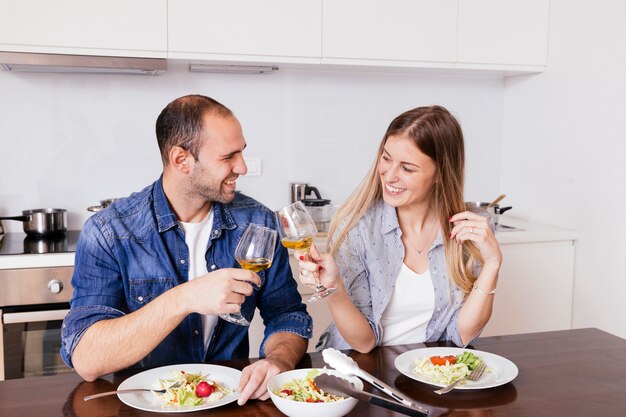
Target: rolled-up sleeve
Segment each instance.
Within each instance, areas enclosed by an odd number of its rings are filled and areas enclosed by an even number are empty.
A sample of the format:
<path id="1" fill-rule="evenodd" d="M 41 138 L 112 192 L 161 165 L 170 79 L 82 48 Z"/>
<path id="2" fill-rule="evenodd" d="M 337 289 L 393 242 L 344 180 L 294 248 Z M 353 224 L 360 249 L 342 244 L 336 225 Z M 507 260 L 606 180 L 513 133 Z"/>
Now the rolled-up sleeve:
<path id="1" fill-rule="evenodd" d="M 75 267 L 72 279 L 73 294 L 70 304 L 70 311 L 64 320 L 61 333 L 62 337 L 61 357 L 68 366 L 73 367 L 71 358 L 74 350 L 85 332 L 90 326 L 99 321 L 123 316 L 125 308 L 124 293 L 117 262 L 105 236 L 91 217 L 86 223 L 80 235 L 75 255 Z"/>

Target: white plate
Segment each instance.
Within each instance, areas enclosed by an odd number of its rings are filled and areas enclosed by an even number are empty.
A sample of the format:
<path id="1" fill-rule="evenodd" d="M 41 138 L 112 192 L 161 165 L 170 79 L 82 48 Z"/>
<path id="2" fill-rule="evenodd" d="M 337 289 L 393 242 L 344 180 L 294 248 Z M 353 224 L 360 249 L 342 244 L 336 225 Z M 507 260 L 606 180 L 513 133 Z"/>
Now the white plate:
<path id="1" fill-rule="evenodd" d="M 154 388 L 158 379 L 162 379 L 171 378 L 171 371 L 183 371 L 187 373 L 200 373 L 207 374 L 209 378 L 221 383 L 234 391 L 220 400 L 195 406 L 176 407 L 168 406 L 163 406 L 163 402 L 152 393 L 147 391 L 136 393 L 117 393 L 120 400 L 131 407 L 142 410 L 163 413 L 179 413 L 190 412 L 218 407 L 232 402 L 238 399 L 240 393 L 235 391 L 238 386 L 241 375 L 241 371 L 231 368 L 222 366 L 206 364 L 182 364 L 178 365 L 172 365 L 151 369 L 137 374 L 127 379 L 120 384 L 118 390 L 134 388 Z"/>
<path id="2" fill-rule="evenodd" d="M 440 387 L 446 386 L 428 380 L 414 371 L 416 362 L 428 356 L 437 356 L 458 355 L 465 351 L 470 351 L 484 361 L 487 366 L 487 370 L 478 381 L 467 381 L 462 385 L 454 388 L 458 390 L 469 390 L 490 388 L 502 385 L 511 381 L 518 375 L 518 368 L 514 363 L 507 359 L 498 355 L 487 352 L 470 349 L 466 349 L 450 347 L 434 347 L 411 350 L 400 355 L 395 359 L 395 367 L 402 373 L 408 377 L 421 382 Z"/>

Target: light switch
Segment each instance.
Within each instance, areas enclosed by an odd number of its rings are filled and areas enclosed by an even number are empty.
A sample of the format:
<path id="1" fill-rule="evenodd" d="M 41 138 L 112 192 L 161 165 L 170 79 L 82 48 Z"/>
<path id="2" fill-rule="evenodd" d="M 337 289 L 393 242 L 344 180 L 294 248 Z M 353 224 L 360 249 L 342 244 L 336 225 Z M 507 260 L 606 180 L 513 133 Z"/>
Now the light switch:
<path id="1" fill-rule="evenodd" d="M 260 176 L 262 172 L 262 159 L 259 157 L 246 157 L 244 159 L 248 169 L 246 176 Z"/>

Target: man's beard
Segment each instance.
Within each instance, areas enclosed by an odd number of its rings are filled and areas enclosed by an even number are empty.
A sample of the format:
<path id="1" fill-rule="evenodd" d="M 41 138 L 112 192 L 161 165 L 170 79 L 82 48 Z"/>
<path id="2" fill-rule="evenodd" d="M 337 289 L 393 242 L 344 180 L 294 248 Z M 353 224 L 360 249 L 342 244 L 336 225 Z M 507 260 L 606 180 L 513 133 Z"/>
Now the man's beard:
<path id="1" fill-rule="evenodd" d="M 235 194 L 231 194 L 225 195 L 221 190 L 222 181 L 216 180 L 213 178 L 202 180 L 203 175 L 198 174 L 203 174 L 204 170 L 200 170 L 202 171 L 195 173 L 199 175 L 193 175 L 191 179 L 191 188 L 190 192 L 195 195 L 200 196 L 206 201 L 222 203 L 223 204 L 227 204 L 233 201 Z"/>

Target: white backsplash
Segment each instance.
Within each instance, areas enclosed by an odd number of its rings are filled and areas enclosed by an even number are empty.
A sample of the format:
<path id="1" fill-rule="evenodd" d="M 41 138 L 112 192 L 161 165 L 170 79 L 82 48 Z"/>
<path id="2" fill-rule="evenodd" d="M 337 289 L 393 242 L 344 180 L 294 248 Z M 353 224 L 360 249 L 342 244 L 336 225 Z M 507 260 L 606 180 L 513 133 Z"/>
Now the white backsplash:
<path id="1" fill-rule="evenodd" d="M 86 209 L 102 199 L 125 196 L 153 182 L 162 171 L 154 130 L 155 121 L 162 108 L 173 99 L 186 94 L 204 94 L 219 100 L 232 109 L 242 123 L 247 142 L 246 156 L 262 158 L 263 175 L 240 178 L 238 188 L 274 209 L 289 202 L 289 182 L 309 182 L 335 204 L 341 203 L 357 185 L 372 163 L 379 141 L 392 118 L 406 110 L 420 105 L 441 104 L 454 112 L 460 120 L 466 138 L 466 197 L 472 200 L 489 200 L 499 194 L 501 146 L 503 80 L 495 78 L 464 78 L 399 74 L 346 73 L 281 70 L 272 74 L 256 75 L 191 74 L 182 66 L 172 64 L 166 73 L 158 77 L 78 74 L 20 74 L 0 72 L 0 211 L 0 215 L 16 215 L 25 209 L 45 207 L 69 209 L 69 229 L 79 229 L 90 214 Z M 5 220 L 5 229 L 10 232 L 22 231 L 22 224 Z"/>

